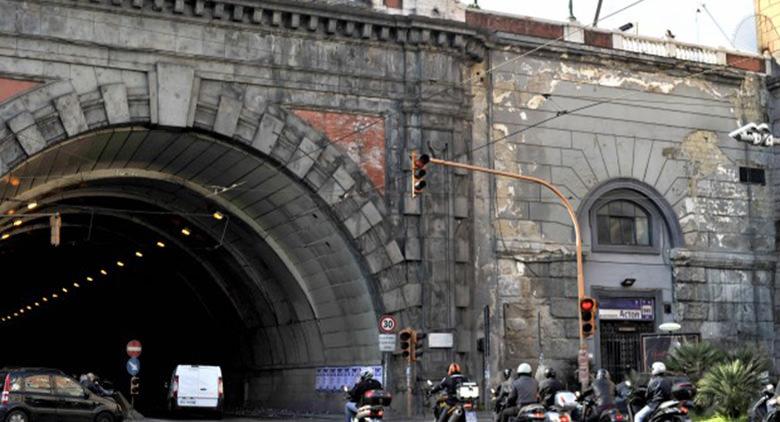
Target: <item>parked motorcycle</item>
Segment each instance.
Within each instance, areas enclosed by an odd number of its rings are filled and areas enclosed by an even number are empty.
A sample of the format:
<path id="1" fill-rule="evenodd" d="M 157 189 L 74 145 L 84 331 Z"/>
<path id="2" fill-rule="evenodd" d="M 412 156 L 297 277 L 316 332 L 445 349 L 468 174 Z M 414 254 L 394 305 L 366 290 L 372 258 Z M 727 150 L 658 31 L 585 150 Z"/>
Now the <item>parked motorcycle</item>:
<path id="1" fill-rule="evenodd" d="M 444 420 L 448 422 L 477 422 L 477 410 L 479 395 L 479 388 L 476 382 L 464 382 L 457 389 L 455 398 L 457 402 L 453 405 L 448 407 L 445 402 L 447 397 L 443 394 L 438 397 L 436 401 L 436 407 L 438 410 L 434 416 L 436 421 L 436 415 L 441 411 L 447 411 L 447 416 Z M 429 388 L 433 386 L 432 382 L 428 379 L 427 384 Z"/>
<path id="2" fill-rule="evenodd" d="M 369 390 L 364 393 L 357 405 L 358 413 L 350 419 L 353 422 L 375 422 L 383 420 L 384 414 L 384 408 L 390 406 L 392 399 L 392 397 L 390 393 L 384 390 Z M 346 394 L 349 390 L 345 385 L 342 389 Z"/>
<path id="3" fill-rule="evenodd" d="M 748 422 L 763 422 L 769 414 L 769 402 L 775 397 L 775 389 L 772 384 L 768 384 L 762 392 L 761 396 L 750 408 L 748 414 Z"/>

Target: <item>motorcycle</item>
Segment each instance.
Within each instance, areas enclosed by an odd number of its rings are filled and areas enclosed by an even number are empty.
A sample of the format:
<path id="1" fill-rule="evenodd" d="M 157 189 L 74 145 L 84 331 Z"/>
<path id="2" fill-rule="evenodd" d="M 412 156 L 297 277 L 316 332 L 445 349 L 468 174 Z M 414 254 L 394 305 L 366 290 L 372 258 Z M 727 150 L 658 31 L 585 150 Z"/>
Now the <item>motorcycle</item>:
<path id="1" fill-rule="evenodd" d="M 769 414 L 769 402 L 775 397 L 775 389 L 772 384 L 768 384 L 762 392 L 761 396 L 750 408 L 748 414 L 748 422 L 763 422 Z"/>
<path id="2" fill-rule="evenodd" d="M 695 386 L 687 382 L 681 382 L 673 384 L 672 391 L 672 399 L 661 403 L 655 411 L 651 414 L 647 420 L 649 422 L 690 422 L 689 409 L 693 405 L 692 401 L 696 393 Z M 626 381 L 616 387 L 618 398 L 618 409 L 624 406 L 626 414 L 632 422 L 635 420 L 636 413 L 644 407 L 646 403 L 646 387 L 641 387 L 635 388 L 630 381 Z"/>
<path id="3" fill-rule="evenodd" d="M 477 410 L 479 395 L 479 388 L 476 382 L 465 382 L 457 388 L 455 397 L 456 401 L 454 405 L 448 406 L 445 401 L 447 395 L 441 395 L 437 398 L 436 405 L 437 410 L 434 415 L 434 422 L 438 420 L 439 412 L 446 411 L 447 415 L 444 420 L 448 422 L 477 422 Z M 433 386 L 432 382 L 428 379 L 427 384 L 429 388 Z"/>
<path id="4" fill-rule="evenodd" d="M 535 404 L 529 404 L 522 407 L 519 409 L 517 416 L 509 418 L 509 422 L 540 422 L 545 421 L 547 411 L 543 405 L 534 403 Z"/>
<path id="5" fill-rule="evenodd" d="M 579 398 L 580 405 L 578 409 L 579 421 L 584 422 L 590 420 L 594 412 L 596 412 L 598 407 L 594 396 L 592 394 Z M 602 410 L 596 419 L 600 422 L 623 422 L 625 418 L 616 405 L 612 405 Z"/>
<path id="6" fill-rule="evenodd" d="M 351 422 L 374 422 L 383 420 L 384 414 L 384 408 L 389 406 L 391 404 L 392 398 L 391 394 L 384 390 L 370 390 L 365 392 L 358 402 L 357 405 L 358 413 L 352 417 Z M 346 394 L 349 390 L 345 385 L 342 389 Z"/>

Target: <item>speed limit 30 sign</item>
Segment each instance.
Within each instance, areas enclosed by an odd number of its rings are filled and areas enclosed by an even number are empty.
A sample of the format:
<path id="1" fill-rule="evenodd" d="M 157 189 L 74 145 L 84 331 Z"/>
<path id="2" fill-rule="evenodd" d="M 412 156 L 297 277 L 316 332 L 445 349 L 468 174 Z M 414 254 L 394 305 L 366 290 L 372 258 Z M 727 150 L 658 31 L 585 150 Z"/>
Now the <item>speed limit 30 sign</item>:
<path id="1" fill-rule="evenodd" d="M 378 328 L 381 333 L 390 334 L 395 333 L 398 325 L 395 317 L 391 315 L 384 315 L 380 317 L 379 322 Z"/>

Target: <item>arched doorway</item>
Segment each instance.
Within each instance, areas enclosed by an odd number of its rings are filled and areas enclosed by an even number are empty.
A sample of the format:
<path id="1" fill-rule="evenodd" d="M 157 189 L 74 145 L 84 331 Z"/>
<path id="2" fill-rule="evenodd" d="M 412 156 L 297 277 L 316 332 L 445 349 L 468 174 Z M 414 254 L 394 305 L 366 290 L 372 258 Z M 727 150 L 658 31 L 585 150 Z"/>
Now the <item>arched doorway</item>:
<path id="1" fill-rule="evenodd" d="M 672 310 L 673 294 L 672 264 L 669 258 L 671 249 L 682 244 L 681 231 L 671 208 L 661 195 L 644 183 L 630 179 L 618 179 L 601 185 L 589 194 L 579 211 L 579 217 L 589 252 L 585 262 L 586 292 L 599 300 L 599 325 L 596 337 L 592 340 L 595 360 L 598 365 L 607 369 L 620 380 L 629 369 L 642 370 L 641 347 L 641 334 L 655 332 L 660 324 L 673 320 Z"/>

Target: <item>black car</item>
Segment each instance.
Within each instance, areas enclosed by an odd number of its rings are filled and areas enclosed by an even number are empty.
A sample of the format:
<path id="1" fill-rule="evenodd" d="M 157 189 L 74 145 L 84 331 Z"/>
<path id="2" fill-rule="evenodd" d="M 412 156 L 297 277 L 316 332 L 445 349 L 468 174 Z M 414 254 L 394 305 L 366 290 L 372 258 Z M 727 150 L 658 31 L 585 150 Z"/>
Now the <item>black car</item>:
<path id="1" fill-rule="evenodd" d="M 119 422 L 122 418 L 121 407 L 111 398 L 100 397 L 82 387 L 77 381 L 58 370 L 35 368 L 15 368 L 13 369 L 0 369 L 0 382 L 3 382 L 2 396 L 0 396 L 0 422 Z"/>

